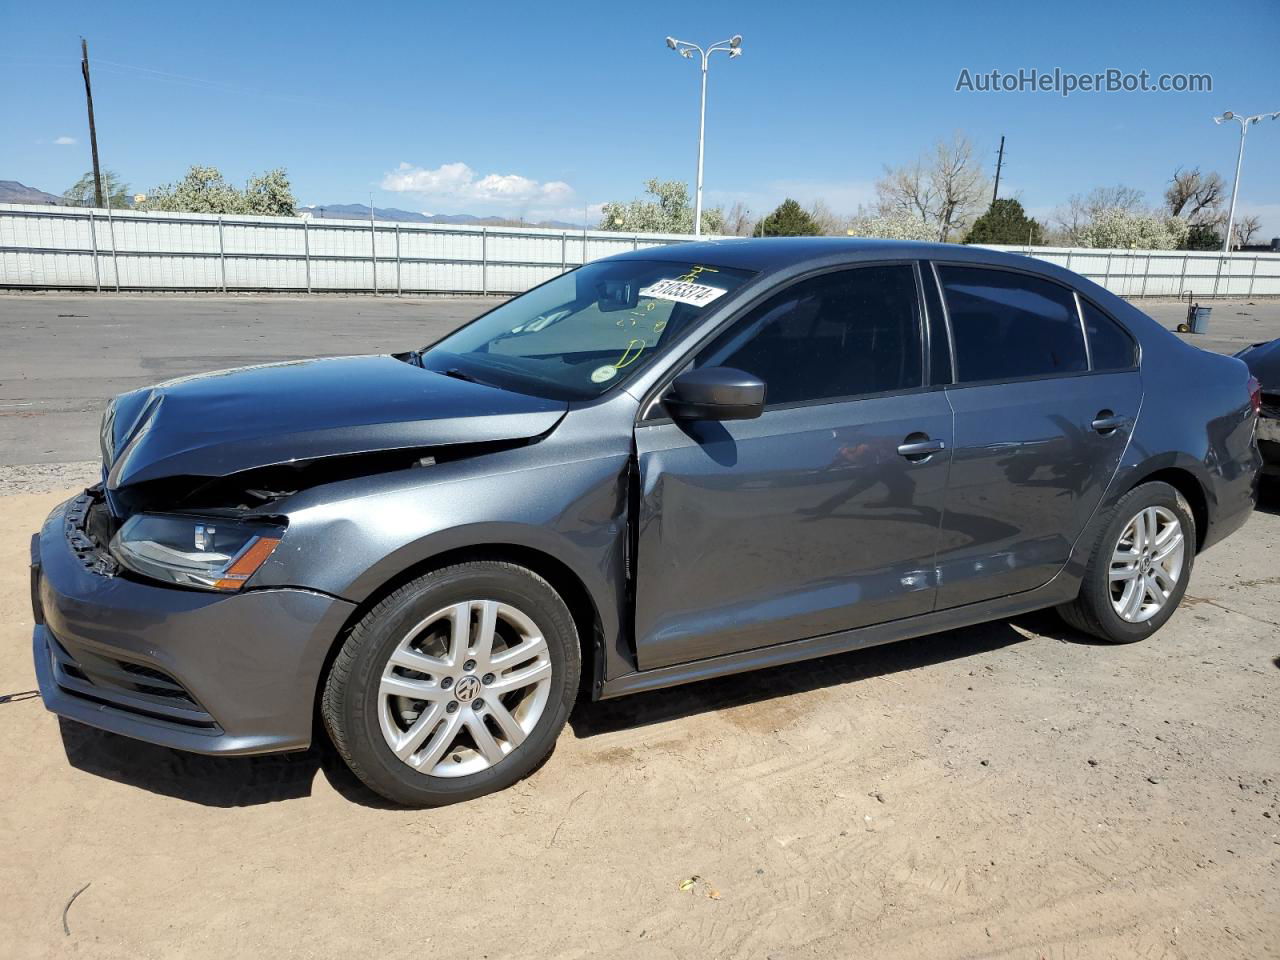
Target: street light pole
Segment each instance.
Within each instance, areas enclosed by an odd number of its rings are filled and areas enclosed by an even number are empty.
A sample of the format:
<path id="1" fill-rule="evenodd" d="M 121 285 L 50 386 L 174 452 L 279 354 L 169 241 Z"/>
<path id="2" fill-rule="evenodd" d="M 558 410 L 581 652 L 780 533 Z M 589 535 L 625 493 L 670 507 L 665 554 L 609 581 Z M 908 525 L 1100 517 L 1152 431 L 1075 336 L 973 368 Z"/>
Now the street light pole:
<path id="1" fill-rule="evenodd" d="M 1213 117 L 1215 124 L 1220 124 L 1233 120 L 1239 122 L 1241 128 L 1238 155 L 1223 246 L 1223 254 L 1230 253 L 1235 212 L 1246 136 L 1250 124 L 1256 124 L 1263 119 L 1280 117 L 1280 111 L 1244 117 L 1227 110 L 1223 115 Z"/>
<path id="2" fill-rule="evenodd" d="M 704 49 L 696 44 L 678 40 L 670 35 L 666 39 L 667 46 L 687 59 L 692 59 L 696 50 L 699 56 L 701 71 L 701 90 L 697 169 L 695 193 L 695 213 L 694 236 L 701 236 L 705 128 L 706 96 L 709 59 L 711 54 L 718 51 L 727 52 L 732 59 L 741 55 L 741 35 L 735 35 L 728 40 L 720 42 Z"/>

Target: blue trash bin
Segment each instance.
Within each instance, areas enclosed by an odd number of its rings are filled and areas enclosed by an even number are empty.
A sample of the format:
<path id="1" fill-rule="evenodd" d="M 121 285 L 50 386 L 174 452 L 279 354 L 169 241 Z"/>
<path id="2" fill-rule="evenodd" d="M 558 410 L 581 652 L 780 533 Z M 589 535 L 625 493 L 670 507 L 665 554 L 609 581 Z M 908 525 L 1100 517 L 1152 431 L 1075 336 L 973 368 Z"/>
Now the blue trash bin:
<path id="1" fill-rule="evenodd" d="M 1210 316 L 1212 308 L 1196 305 L 1192 310 L 1189 319 L 1190 331 L 1195 334 L 1202 334 L 1207 333 L 1209 325 Z"/>

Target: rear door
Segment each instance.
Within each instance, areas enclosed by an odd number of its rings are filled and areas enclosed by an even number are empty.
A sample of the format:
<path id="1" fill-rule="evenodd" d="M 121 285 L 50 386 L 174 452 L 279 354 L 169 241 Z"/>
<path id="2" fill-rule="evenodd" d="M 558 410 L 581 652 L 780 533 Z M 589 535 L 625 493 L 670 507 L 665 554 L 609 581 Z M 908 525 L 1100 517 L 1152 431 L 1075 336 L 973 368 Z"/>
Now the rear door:
<path id="1" fill-rule="evenodd" d="M 639 423 L 635 435 L 641 483 L 638 529 L 635 624 L 639 665 L 645 670 L 928 612 L 934 605 L 933 567 L 950 453 L 951 412 L 943 392 L 927 388 L 926 349 L 915 264 L 876 265 L 830 272 L 797 282 L 749 310 L 696 356 L 694 365 L 734 367 L 755 374 L 767 384 L 766 411 L 757 420 L 730 422 L 673 422 L 659 409 L 657 418 Z"/>
<path id="2" fill-rule="evenodd" d="M 1136 344 L 1119 325 L 1065 286 L 1032 274 L 968 264 L 936 264 L 955 361 L 955 381 L 946 391 L 955 413 L 955 446 L 939 544 L 939 609 L 1034 589 L 1050 580 L 1062 567 L 1117 468 L 1139 410 L 1142 395 Z"/>

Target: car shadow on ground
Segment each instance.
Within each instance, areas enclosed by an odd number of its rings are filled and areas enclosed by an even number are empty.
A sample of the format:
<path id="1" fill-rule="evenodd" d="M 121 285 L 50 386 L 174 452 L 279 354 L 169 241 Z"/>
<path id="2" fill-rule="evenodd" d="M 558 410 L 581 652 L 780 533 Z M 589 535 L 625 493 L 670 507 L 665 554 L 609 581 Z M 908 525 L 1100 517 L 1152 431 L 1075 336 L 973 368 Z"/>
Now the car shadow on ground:
<path id="1" fill-rule="evenodd" d="M 60 733 L 68 762 L 78 770 L 160 795 L 206 806 L 232 808 L 299 799 L 311 795 L 316 775 L 322 773 L 332 788 L 349 801 L 377 809 L 400 809 L 369 790 L 350 772 L 322 733 L 308 751 L 251 757 L 213 757 L 187 753 L 144 743 L 59 718 Z M 990 652 L 1026 639 L 1008 622 L 995 622 L 824 658 L 601 702 L 580 702 L 569 719 L 573 734 L 581 738 L 896 673 Z M 1017 620 L 1028 629 L 1051 636 L 1058 630 L 1065 639 L 1079 639 L 1049 613 Z"/>
<path id="2" fill-rule="evenodd" d="M 322 731 L 317 734 L 316 741 L 307 751 L 244 757 L 214 757 L 183 752 L 142 742 L 59 718 L 60 735 L 69 764 L 78 770 L 154 793 L 201 805 L 226 808 L 252 806 L 307 797 L 311 794 L 316 775 L 321 772 L 334 790 L 351 802 L 376 809 L 401 809 L 367 788 L 347 767 Z M 323 730 L 317 717 L 317 730 Z"/>
<path id="3" fill-rule="evenodd" d="M 188 753 L 137 741 L 59 717 L 60 733 L 68 762 L 78 770 L 155 793 L 217 808 L 247 806 L 309 796 L 315 774 L 323 762 L 323 751 L 316 746 L 304 752 L 246 757 L 215 757 Z"/>
<path id="4" fill-rule="evenodd" d="M 1280 479 L 1265 478 L 1260 485 L 1256 511 L 1275 516 L 1280 516 Z"/>
<path id="5" fill-rule="evenodd" d="M 580 701 L 569 719 L 574 735 L 584 738 L 730 708 L 921 668 L 947 661 L 976 656 L 1027 640 L 1009 621 L 997 621 L 850 652 L 606 701 Z M 1037 633 L 1075 641 L 1083 639 L 1048 611 L 1014 621 Z"/>

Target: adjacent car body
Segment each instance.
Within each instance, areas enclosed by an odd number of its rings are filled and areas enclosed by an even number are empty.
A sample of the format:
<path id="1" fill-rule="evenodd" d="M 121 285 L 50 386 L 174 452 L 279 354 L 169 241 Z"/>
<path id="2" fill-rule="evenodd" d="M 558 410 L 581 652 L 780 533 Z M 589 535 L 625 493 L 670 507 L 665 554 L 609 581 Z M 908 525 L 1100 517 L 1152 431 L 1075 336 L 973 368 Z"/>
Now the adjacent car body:
<path id="1" fill-rule="evenodd" d="M 1237 530 L 1252 510 L 1259 463 L 1244 364 L 1188 346 L 1135 308 L 1083 278 L 1041 261 L 976 248 L 818 238 L 716 241 L 643 250 L 591 264 L 521 296 L 423 352 L 269 365 L 185 379 L 118 397 L 103 422 L 104 483 L 54 511 L 33 543 L 34 652 L 42 693 L 50 710 L 119 733 L 202 753 L 245 753 L 306 748 L 312 741 L 316 700 L 352 631 L 417 578 L 461 563 L 507 564 L 536 576 L 570 611 L 589 696 L 610 697 L 915 636 L 1076 600 L 1107 514 L 1143 483 L 1167 484 L 1184 507 L 1191 555 Z M 494 764 L 514 748 L 491 723 L 466 742 L 485 753 L 487 728 L 498 737 Z M 174 540 L 193 537 L 202 556 L 175 561 Z M 391 745 L 411 728 L 384 730 Z"/>
<path id="2" fill-rule="evenodd" d="M 1280 481 L 1280 338 L 1267 342 L 1254 344 L 1236 355 L 1245 363 L 1258 383 L 1260 394 L 1257 434 L 1258 444 L 1263 461 L 1263 475 Z"/>

